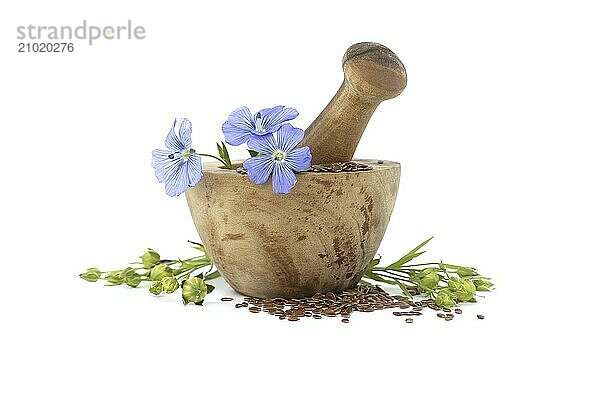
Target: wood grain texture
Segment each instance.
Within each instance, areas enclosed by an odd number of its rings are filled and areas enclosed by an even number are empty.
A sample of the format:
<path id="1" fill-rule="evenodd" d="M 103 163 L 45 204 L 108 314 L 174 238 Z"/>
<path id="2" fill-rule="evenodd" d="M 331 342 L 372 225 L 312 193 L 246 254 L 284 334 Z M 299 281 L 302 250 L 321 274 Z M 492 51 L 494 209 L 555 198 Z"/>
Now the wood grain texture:
<path id="1" fill-rule="evenodd" d="M 355 285 L 360 279 L 369 261 L 374 257 L 386 230 L 395 203 L 400 177 L 400 164 L 386 161 L 380 164 L 371 160 L 358 160 L 374 167 L 371 171 L 330 173 L 311 172 L 298 174 L 298 182 L 288 195 L 273 194 L 270 180 L 265 185 L 254 185 L 247 176 L 231 170 L 225 170 L 212 163 L 204 164 L 204 177 L 197 186 L 187 190 L 186 196 L 193 220 L 201 239 L 219 271 L 232 288 L 243 294 L 260 297 L 298 297 L 311 295 L 317 292 L 338 292 Z"/>
<path id="2" fill-rule="evenodd" d="M 310 147 L 313 158 L 313 164 L 351 161 L 367 124 L 376 108 L 382 101 L 396 97 L 406 88 L 406 72 L 403 65 L 396 55 L 389 49 L 381 44 L 366 42 L 353 45 L 346 52 L 343 58 L 344 81 L 336 94 L 312 124 L 306 129 L 304 138 L 300 145 Z"/>

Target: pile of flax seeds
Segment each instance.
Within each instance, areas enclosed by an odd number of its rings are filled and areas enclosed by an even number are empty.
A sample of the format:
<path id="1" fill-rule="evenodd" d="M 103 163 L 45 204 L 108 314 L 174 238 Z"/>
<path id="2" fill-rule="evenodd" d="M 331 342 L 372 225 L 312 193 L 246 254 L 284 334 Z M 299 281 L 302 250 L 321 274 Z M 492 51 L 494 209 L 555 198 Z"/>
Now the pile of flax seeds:
<path id="1" fill-rule="evenodd" d="M 413 323 L 414 317 L 423 315 L 423 311 L 427 308 L 438 312 L 436 316 L 449 322 L 458 314 L 463 314 L 461 309 L 455 307 L 454 312 L 450 309 L 437 306 L 432 298 L 415 301 L 409 297 L 398 295 L 390 295 L 378 286 L 358 285 L 357 287 L 335 294 L 331 292 L 325 293 L 318 293 L 310 297 L 293 299 L 277 298 L 264 299 L 253 297 L 245 297 L 243 302 L 235 304 L 235 308 L 246 308 L 252 313 L 264 312 L 277 317 L 281 320 L 298 321 L 302 318 L 320 319 L 324 317 L 341 317 L 341 323 L 349 323 L 352 312 L 372 312 L 385 309 L 398 309 L 392 315 L 404 318 L 406 323 Z M 234 301 L 232 297 L 223 297 L 221 301 Z M 484 319 L 484 315 L 476 315 L 480 319 Z"/>

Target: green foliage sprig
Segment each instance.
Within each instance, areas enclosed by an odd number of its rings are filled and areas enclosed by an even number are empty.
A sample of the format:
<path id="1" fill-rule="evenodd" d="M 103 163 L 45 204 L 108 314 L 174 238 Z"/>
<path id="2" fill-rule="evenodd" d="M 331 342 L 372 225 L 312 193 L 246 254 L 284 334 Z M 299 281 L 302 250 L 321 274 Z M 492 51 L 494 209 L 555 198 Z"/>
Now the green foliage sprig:
<path id="1" fill-rule="evenodd" d="M 422 248 L 434 238 L 430 237 L 395 262 L 386 267 L 379 266 L 381 258 L 372 259 L 360 283 L 371 285 L 376 282 L 398 286 L 406 296 L 422 295 L 435 300 L 438 306 L 448 308 L 453 307 L 462 302 L 476 302 L 477 292 L 489 292 L 494 286 L 490 278 L 481 276 L 475 268 L 437 262 L 410 264 L 411 261 L 425 253 Z M 214 290 L 214 286 L 205 282 L 220 276 L 202 244 L 190 241 L 201 255 L 187 259 L 169 260 L 161 258 L 158 252 L 150 248 L 140 257 L 140 261 L 131 263 L 129 267 L 117 270 L 102 271 L 97 268 L 89 268 L 79 276 L 88 282 L 106 281 L 106 286 L 126 285 L 137 288 L 142 282 L 149 282 L 148 290 L 154 295 L 171 294 L 181 288 L 182 303 L 202 305 L 205 297 Z"/>
<path id="2" fill-rule="evenodd" d="M 436 304 L 441 307 L 451 308 L 461 302 L 476 302 L 476 292 L 486 292 L 491 290 L 493 286 L 491 279 L 480 275 L 475 268 L 437 262 L 410 264 L 408 263 L 426 252 L 421 249 L 434 238 L 430 237 L 403 256 L 397 261 L 386 267 L 379 266 L 380 258 L 373 259 L 364 273 L 362 283 L 369 284 L 373 281 L 398 286 L 404 294 L 410 297 L 414 295 L 422 295 L 435 300 Z"/>
<path id="3" fill-rule="evenodd" d="M 233 165 L 230 159 L 229 153 L 226 146 L 224 142 L 218 143 L 216 143 L 219 156 L 215 156 L 210 154 L 198 153 L 200 156 L 204 156 L 212 158 L 222 163 L 224 168 L 229 169 L 234 169 Z"/>
<path id="4" fill-rule="evenodd" d="M 143 282 L 149 282 L 148 291 L 156 296 L 163 293 L 170 294 L 181 288 L 183 304 L 193 303 L 202 306 L 205 296 L 214 290 L 214 286 L 206 283 L 206 281 L 220 277 L 219 272 L 213 268 L 213 263 L 207 254 L 203 245 L 195 242 L 189 242 L 194 244 L 193 248 L 199 251 L 201 255 L 183 260 L 179 259 L 175 260 L 162 259 L 157 251 L 149 248 L 144 254 L 139 257 L 140 261 L 134 262 L 124 269 L 103 271 L 97 268 L 89 268 L 78 276 L 89 282 L 106 281 L 106 286 L 116 286 L 125 284 L 131 287 L 137 287 Z"/>
<path id="5" fill-rule="evenodd" d="M 217 143 L 218 152 L 222 160 L 221 161 L 224 165 L 225 168 L 229 169 L 233 169 L 233 166 L 226 146 L 224 142 L 219 143 L 221 144 Z"/>

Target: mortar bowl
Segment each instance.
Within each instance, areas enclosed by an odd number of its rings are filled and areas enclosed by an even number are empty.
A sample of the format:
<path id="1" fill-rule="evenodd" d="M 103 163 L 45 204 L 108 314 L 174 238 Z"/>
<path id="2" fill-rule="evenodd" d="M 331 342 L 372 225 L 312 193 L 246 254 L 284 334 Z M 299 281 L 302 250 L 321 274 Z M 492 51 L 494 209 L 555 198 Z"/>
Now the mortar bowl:
<path id="1" fill-rule="evenodd" d="M 371 166 L 372 170 L 356 172 L 306 172 L 297 174 L 297 183 L 290 193 L 283 195 L 273 193 L 270 179 L 265 185 L 255 185 L 247 176 L 233 170 L 224 169 L 213 163 L 205 163 L 203 167 L 204 174 L 198 185 L 186 191 L 186 196 L 193 221 L 208 254 L 227 283 L 235 290 L 244 295 L 265 298 L 281 297 L 290 298 L 310 296 L 316 293 L 339 292 L 356 285 L 375 254 L 383 238 L 395 204 L 400 178 L 400 164 L 390 161 L 354 160 Z"/>

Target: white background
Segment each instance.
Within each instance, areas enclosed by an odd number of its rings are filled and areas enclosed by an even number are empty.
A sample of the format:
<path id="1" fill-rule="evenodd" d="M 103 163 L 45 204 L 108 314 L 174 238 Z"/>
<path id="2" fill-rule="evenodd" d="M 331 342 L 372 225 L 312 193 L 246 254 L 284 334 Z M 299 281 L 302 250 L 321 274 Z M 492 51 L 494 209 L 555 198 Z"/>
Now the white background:
<path id="1" fill-rule="evenodd" d="M 598 203 L 598 155 L 600 72 L 598 10 L 592 1 L 551 1 L 293 2 L 163 2 L 162 6 L 103 0 L 94 4 L 78 1 L 2 2 L 0 17 L 1 140 L 2 322 L 0 337 L 3 398 L 214 398 L 417 398 L 486 398 L 542 396 L 594 397 L 597 345 Z M 232 109 L 246 104 L 253 110 L 282 103 L 301 111 L 294 125 L 305 128 L 334 94 L 342 79 L 341 58 L 347 46 L 360 41 L 378 41 L 396 52 L 407 67 L 408 87 L 400 97 L 382 104 L 370 122 L 355 156 L 401 161 L 403 166 L 398 202 L 380 251 L 386 264 L 432 234 L 428 258 L 475 266 L 495 280 L 498 289 L 449 324 L 428 313 L 410 326 L 387 311 L 353 316 L 348 326 L 332 319 L 290 323 L 262 314 L 254 315 L 217 300 L 233 293 L 221 280 L 204 307 L 184 307 L 177 296 L 154 298 L 145 289 L 107 288 L 80 280 L 77 276 L 86 266 L 121 267 L 151 246 L 167 257 L 195 255 L 185 241 L 197 238 L 184 197 L 167 198 L 150 169 L 150 150 L 160 147 L 174 117 L 186 116 L 193 121 L 195 149 L 214 152 L 222 123 Z M 17 25 L 80 25 L 83 19 L 94 25 L 121 25 L 129 19 L 147 29 L 145 41 L 97 41 L 92 47 L 78 41 L 72 54 L 18 54 Z M 231 152 L 241 158 L 246 152 L 238 147 Z"/>

